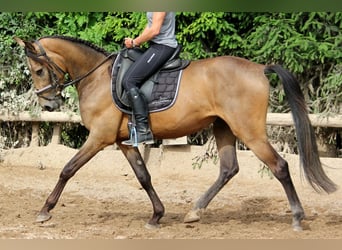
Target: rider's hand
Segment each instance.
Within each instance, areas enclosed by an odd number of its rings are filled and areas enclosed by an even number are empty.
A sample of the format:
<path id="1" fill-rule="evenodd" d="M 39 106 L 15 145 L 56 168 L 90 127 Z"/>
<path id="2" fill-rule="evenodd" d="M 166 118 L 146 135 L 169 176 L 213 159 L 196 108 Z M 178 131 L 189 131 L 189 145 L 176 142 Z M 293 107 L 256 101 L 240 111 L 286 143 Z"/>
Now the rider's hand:
<path id="1" fill-rule="evenodd" d="M 134 39 L 130 38 L 126 38 L 124 39 L 124 43 L 127 49 L 128 48 L 134 48 L 135 46 L 135 44 Z"/>

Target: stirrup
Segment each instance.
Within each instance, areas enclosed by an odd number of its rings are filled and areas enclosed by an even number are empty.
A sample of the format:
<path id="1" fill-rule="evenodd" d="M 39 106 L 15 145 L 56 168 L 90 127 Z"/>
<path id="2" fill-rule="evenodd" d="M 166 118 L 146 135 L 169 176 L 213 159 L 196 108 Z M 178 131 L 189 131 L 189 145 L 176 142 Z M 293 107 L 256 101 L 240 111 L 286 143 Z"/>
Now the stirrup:
<path id="1" fill-rule="evenodd" d="M 138 146 L 137 141 L 137 134 L 135 126 L 131 126 L 133 125 L 130 123 L 128 124 L 130 128 L 130 135 L 129 140 L 122 141 L 121 145 L 122 144 L 125 145 L 129 145 L 135 147 L 137 147 Z"/>
<path id="2" fill-rule="evenodd" d="M 154 140 L 152 139 L 144 141 L 145 140 L 138 142 L 137 140 L 133 140 L 129 139 L 129 140 L 122 141 L 121 144 L 130 146 L 137 147 L 141 144 L 144 144 L 148 145 L 150 144 L 154 144 Z"/>
<path id="3" fill-rule="evenodd" d="M 141 138 L 141 137 L 145 137 L 145 135 L 144 134 L 140 134 L 140 139 L 139 137 L 135 127 L 133 125 L 130 130 L 130 139 L 128 140 L 122 141 L 121 144 L 126 145 L 132 146 L 134 147 L 138 147 L 138 145 L 143 144 L 154 144 L 154 141 L 153 136 L 151 131 L 149 131 L 146 135 L 151 134 L 151 138 L 149 138 L 146 140 L 140 140 L 146 138 Z"/>

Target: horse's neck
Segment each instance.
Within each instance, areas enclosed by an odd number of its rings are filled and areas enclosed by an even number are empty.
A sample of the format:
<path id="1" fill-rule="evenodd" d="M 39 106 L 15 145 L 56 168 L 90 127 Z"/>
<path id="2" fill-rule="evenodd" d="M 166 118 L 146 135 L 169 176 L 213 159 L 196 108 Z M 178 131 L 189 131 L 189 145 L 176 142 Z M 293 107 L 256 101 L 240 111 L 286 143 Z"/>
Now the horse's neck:
<path id="1" fill-rule="evenodd" d="M 54 40 L 46 44 L 51 53 L 56 54 L 56 58 L 62 61 L 61 63 L 65 65 L 65 70 L 71 77 L 71 78 L 75 79 L 85 74 L 95 67 L 99 62 L 105 58 L 105 55 L 91 48 L 81 44 L 75 43 L 68 41 Z"/>
<path id="2" fill-rule="evenodd" d="M 78 46 L 76 46 L 76 48 L 71 49 L 65 57 L 65 63 L 67 66 L 68 71 L 70 75 L 74 79 L 84 75 L 90 71 L 98 65 L 105 57 L 104 55 L 100 53 L 87 48 L 85 49 Z"/>

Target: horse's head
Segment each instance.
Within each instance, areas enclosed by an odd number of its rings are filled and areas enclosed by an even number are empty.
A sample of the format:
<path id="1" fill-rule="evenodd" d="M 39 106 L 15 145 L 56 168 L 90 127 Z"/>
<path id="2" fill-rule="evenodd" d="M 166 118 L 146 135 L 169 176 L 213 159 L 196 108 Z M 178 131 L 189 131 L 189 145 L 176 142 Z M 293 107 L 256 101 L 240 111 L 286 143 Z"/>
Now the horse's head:
<path id="1" fill-rule="evenodd" d="M 24 41 L 19 38 L 15 37 L 16 42 L 25 49 L 25 51 L 28 61 L 29 68 L 33 81 L 35 92 L 38 96 L 40 105 L 47 111 L 53 111 L 59 108 L 62 103 L 61 92 L 65 78 L 66 72 L 55 62 L 53 53 L 49 54 L 48 50 L 43 48 L 39 41 L 32 42 Z"/>

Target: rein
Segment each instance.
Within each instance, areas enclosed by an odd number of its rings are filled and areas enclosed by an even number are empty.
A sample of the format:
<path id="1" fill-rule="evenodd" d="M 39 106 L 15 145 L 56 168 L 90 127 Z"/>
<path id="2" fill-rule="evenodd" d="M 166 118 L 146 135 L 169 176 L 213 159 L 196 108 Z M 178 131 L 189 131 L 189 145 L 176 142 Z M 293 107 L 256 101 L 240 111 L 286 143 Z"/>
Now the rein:
<path id="1" fill-rule="evenodd" d="M 115 55 L 116 55 L 116 53 L 112 53 L 109 55 L 97 65 L 88 72 L 85 74 L 73 80 L 67 81 L 65 81 L 62 83 L 59 81 L 53 69 L 54 68 L 60 73 L 64 75 L 64 79 L 67 74 L 67 72 L 66 72 L 62 69 L 49 57 L 48 56 L 39 41 L 38 40 L 34 42 L 38 45 L 38 46 L 40 50 L 40 54 L 34 54 L 30 51 L 26 51 L 26 55 L 34 60 L 38 60 L 39 57 L 42 56 L 46 58 L 48 65 L 50 69 L 49 70 L 50 74 L 52 75 L 53 83 L 44 87 L 40 89 L 36 89 L 34 92 L 40 97 L 49 100 L 51 99 L 40 95 L 43 93 L 51 89 L 55 89 L 57 91 L 58 89 L 56 96 L 65 88 L 69 86 L 78 84 L 80 81 L 87 77 L 95 71 L 101 66 L 108 60 Z"/>

